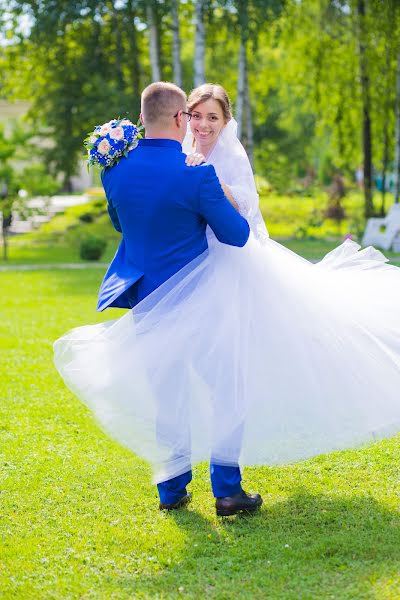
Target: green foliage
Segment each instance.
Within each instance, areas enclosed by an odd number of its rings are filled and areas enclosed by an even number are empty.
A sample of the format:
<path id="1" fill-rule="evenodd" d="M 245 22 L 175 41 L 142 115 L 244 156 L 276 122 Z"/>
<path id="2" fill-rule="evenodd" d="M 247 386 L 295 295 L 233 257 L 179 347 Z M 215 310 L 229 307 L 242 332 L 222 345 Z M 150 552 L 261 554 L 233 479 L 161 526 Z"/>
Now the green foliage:
<path id="1" fill-rule="evenodd" d="M 40 194 L 45 195 L 54 193 L 59 186 L 57 182 L 47 173 L 44 166 L 33 164 L 24 168 L 22 175 L 11 161 L 25 156 L 24 155 L 27 150 L 25 143 L 31 137 L 31 133 L 24 133 L 20 124 L 15 124 L 10 134 L 6 135 L 4 126 L 0 123 L 0 212 L 2 216 L 2 231 L 3 259 L 8 259 L 8 235 L 13 217 L 13 211 L 17 211 L 22 215 L 27 216 L 31 211 L 26 203 L 30 194 Z M 25 189 L 25 194 L 17 193 L 21 190 Z M 28 158 L 32 158 L 28 153 Z"/>
<path id="2" fill-rule="evenodd" d="M 327 0 L 285 0 L 251 0 L 251 2 L 217 0 L 205 2 L 206 46 L 205 59 L 207 80 L 220 82 L 228 89 L 235 108 L 239 41 L 241 35 L 248 43 L 248 71 L 254 118 L 255 160 L 257 173 L 267 178 L 278 192 L 288 192 L 310 169 L 314 169 L 319 184 L 329 185 L 334 170 L 341 169 L 345 175 L 353 177 L 362 156 L 361 139 L 362 113 L 357 35 L 356 3 Z M 83 137 L 95 125 L 117 115 L 128 116 L 135 122 L 139 111 L 139 92 L 150 80 L 146 2 L 131 0 L 122 2 L 68 3 L 58 0 L 30 3 L 15 0 L 4 16 L 3 28 L 14 32 L 9 44 L 0 49 L 2 94 L 12 97 L 32 99 L 30 115 L 39 135 L 53 142 L 45 151 L 45 158 L 53 173 L 62 173 L 66 190 L 75 171 Z M 389 165 L 394 158 L 395 96 L 395 80 L 399 33 L 399 5 L 392 0 L 383 3 L 369 0 L 365 22 L 366 57 L 371 84 L 371 107 L 374 166 L 379 171 L 384 160 L 386 139 Z M 193 1 L 179 4 L 182 64 L 185 90 L 189 91 L 193 84 Z M 153 3 L 160 28 L 160 54 L 163 79 L 172 79 L 171 52 L 172 42 L 170 1 L 160 0 Z M 25 35 L 9 25 L 23 13 L 29 15 L 33 28 Z"/>
<path id="3" fill-rule="evenodd" d="M 298 239 L 314 239 L 319 236 L 314 235 L 310 232 L 321 227 L 323 223 L 323 217 L 321 211 L 314 207 L 309 213 L 302 223 L 298 225 L 294 231 L 294 237 Z"/>
<path id="4" fill-rule="evenodd" d="M 16 144 L 11 138 L 6 135 L 4 127 L 1 123 L 0 126 L 0 185 L 8 190 L 3 192 L 9 198 L 15 196 L 18 190 L 18 184 L 15 171 L 11 165 L 10 160 L 16 154 Z"/>
<path id="5" fill-rule="evenodd" d="M 80 243 L 79 253 L 81 260 L 88 260 L 93 261 L 100 260 L 105 250 L 107 243 L 103 238 L 98 237 L 91 235 L 93 236 L 88 236 L 82 239 Z"/>
<path id="6" fill-rule="evenodd" d="M 20 177 L 20 184 L 22 188 L 27 191 L 30 196 L 51 196 L 59 190 L 60 185 L 48 172 L 46 168 L 43 164 L 38 163 L 30 165 L 24 168 Z"/>
<path id="7" fill-rule="evenodd" d="M 38 150 L 34 151 L 34 146 L 30 143 L 34 133 L 20 122 L 14 122 L 10 132 L 6 133 L 4 126 L 0 123 L 0 183 L 6 184 L 8 189 L 8 197 L 14 198 L 19 190 L 23 189 L 27 192 L 28 196 L 40 195 L 45 196 L 49 196 L 55 193 L 59 188 L 59 183 L 49 174 L 45 165 L 39 162 L 32 162 L 32 160 L 38 160 L 37 156 Z M 18 161 L 29 162 L 29 164 L 21 169 Z"/>
<path id="8" fill-rule="evenodd" d="M 148 75 L 141 72 L 146 61 L 139 61 L 146 45 L 145 32 L 136 30 L 137 21 L 143 17 L 146 4 L 129 0 L 118 8 L 106 1 L 86 4 L 70 3 L 66 6 L 62 0 L 52 0 L 52 2 L 34 3 L 14 2 L 14 10 L 22 9 L 32 18 L 32 30 L 22 44 L 5 51 L 6 57 L 10 54 L 10 69 L 7 88 L 14 97 L 32 97 L 30 118 L 37 126 L 39 136 L 52 139 L 54 146 L 46 152 L 46 159 L 55 173 L 63 173 L 65 189 L 69 189 L 71 176 L 76 172 L 77 159 L 80 153 L 85 132 L 93 130 L 94 126 L 118 115 L 129 118 L 136 123 L 140 110 L 140 89 L 146 85 Z M 35 68 L 35 83 L 31 84 L 31 69 Z"/>

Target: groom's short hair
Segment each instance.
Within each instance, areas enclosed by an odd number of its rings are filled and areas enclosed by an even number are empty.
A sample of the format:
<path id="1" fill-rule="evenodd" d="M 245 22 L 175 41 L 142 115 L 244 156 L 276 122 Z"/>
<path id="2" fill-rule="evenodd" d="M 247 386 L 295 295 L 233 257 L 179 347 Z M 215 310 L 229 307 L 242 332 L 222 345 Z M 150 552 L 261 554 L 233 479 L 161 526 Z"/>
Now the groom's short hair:
<path id="1" fill-rule="evenodd" d="M 187 98 L 185 92 L 180 88 L 174 84 L 169 82 L 155 82 L 146 87 L 143 91 L 141 97 L 141 110 L 145 126 L 157 124 L 165 126 L 168 126 L 173 116 L 180 110 L 186 110 L 186 106 Z"/>

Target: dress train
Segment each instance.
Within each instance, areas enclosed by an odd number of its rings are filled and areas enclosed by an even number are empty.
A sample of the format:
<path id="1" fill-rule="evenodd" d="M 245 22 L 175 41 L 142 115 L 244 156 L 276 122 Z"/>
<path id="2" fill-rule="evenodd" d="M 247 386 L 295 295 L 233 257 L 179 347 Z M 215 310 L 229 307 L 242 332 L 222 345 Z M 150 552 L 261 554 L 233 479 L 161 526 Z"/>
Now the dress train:
<path id="1" fill-rule="evenodd" d="M 66 384 L 93 411 L 102 426 L 112 437 L 152 463 L 156 483 L 184 473 L 193 463 L 210 459 L 219 464 L 277 464 L 295 461 L 333 450 L 342 449 L 390 435 L 400 430 L 400 268 L 386 264 L 384 255 L 373 248 L 364 249 L 349 239 L 315 265 L 270 239 L 261 244 L 252 235 L 244 248 L 230 247 L 211 240 L 208 251 L 189 264 L 118 320 L 76 328 L 55 342 L 55 363 Z"/>

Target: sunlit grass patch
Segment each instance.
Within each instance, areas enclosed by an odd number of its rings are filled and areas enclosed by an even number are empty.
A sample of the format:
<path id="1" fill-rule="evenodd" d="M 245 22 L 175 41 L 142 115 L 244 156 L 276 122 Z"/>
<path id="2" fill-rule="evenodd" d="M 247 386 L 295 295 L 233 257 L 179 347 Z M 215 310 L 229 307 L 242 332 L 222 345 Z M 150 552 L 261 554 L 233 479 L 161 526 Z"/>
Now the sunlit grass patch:
<path id="1" fill-rule="evenodd" d="M 243 485 L 250 491 L 259 491 L 265 499 L 261 512 L 251 518 L 216 519 L 206 464 L 196 468 L 192 485 L 193 501 L 188 510 L 169 515 L 158 512 L 157 492 L 150 482 L 150 471 L 147 464 L 113 442 L 97 426 L 91 415 L 64 386 L 52 364 L 52 341 L 70 328 L 122 315 L 123 311 L 95 312 L 96 293 L 103 273 L 97 268 L 82 272 L 68 270 L 0 273 L 2 296 L 0 329 L 1 393 L 0 410 L 0 597 L 7 599 L 88 598 L 95 599 L 186 598 L 299 600 L 322 599 L 356 600 L 360 599 L 397 600 L 400 596 L 400 523 L 399 436 L 362 449 L 325 455 L 303 463 L 281 467 L 245 468 Z"/>

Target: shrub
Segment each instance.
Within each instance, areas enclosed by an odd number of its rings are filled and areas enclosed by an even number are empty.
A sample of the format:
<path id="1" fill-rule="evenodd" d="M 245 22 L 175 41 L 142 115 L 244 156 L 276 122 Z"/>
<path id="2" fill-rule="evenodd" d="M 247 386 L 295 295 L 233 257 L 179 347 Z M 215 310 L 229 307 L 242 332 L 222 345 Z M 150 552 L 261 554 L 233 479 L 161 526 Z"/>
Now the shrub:
<path id="1" fill-rule="evenodd" d="M 84 260 L 99 260 L 103 254 L 108 243 L 103 239 L 99 237 L 93 236 L 87 236 L 81 240 L 80 245 L 80 258 Z"/>
<path id="2" fill-rule="evenodd" d="M 352 219 L 348 222 L 348 233 L 353 235 L 357 240 L 361 240 L 364 232 L 366 223 L 364 215 L 359 212 L 354 214 Z"/>
<path id="3" fill-rule="evenodd" d="M 315 208 L 313 208 L 308 215 L 304 218 L 302 223 L 298 225 L 294 231 L 294 235 L 296 239 L 316 239 L 314 234 L 313 236 L 310 230 L 320 228 L 323 224 L 323 219 L 319 210 Z"/>
<path id="4" fill-rule="evenodd" d="M 97 200 L 93 203 L 93 206 L 96 208 L 105 209 L 107 204 L 107 203 L 104 197 L 103 199 Z"/>
<path id="5" fill-rule="evenodd" d="M 86 212 L 79 215 L 79 220 L 82 222 L 87 223 L 91 223 L 94 221 L 94 217 L 93 213 L 89 212 Z"/>

